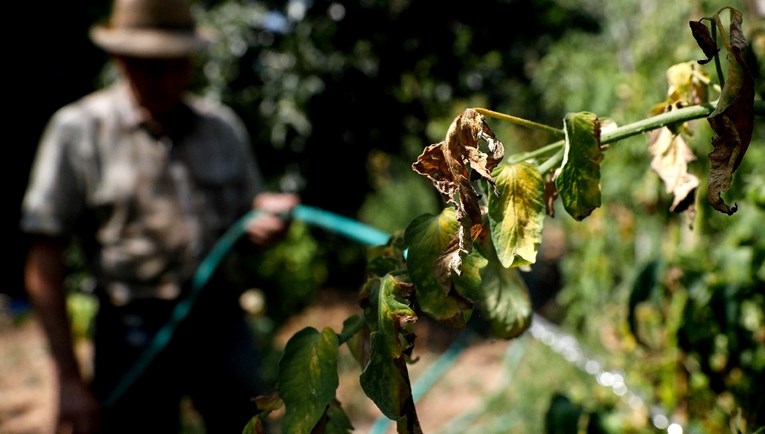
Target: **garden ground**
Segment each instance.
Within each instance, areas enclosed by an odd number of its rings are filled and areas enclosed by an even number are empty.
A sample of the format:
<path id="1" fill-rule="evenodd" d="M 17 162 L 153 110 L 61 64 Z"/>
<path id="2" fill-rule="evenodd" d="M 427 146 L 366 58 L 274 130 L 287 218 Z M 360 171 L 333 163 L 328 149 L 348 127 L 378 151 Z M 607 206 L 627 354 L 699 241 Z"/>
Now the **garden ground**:
<path id="1" fill-rule="evenodd" d="M 425 433 L 444 432 L 452 420 L 481 405 L 486 396 L 493 393 L 503 374 L 503 360 L 509 345 L 508 341 L 473 339 L 462 351 L 448 353 L 454 357 L 452 363 L 447 364 L 444 354 L 460 333 L 425 321 L 420 321 L 416 327 L 417 338 L 413 355 L 418 361 L 409 367 L 412 383 L 422 396 L 415 396 L 418 415 Z M 0 305 L 0 434 L 51 434 L 52 419 L 56 397 L 52 385 L 52 367 L 40 326 L 33 315 L 15 318 L 3 313 Z M 343 345 L 340 356 L 340 383 L 338 397 L 354 426 L 354 433 L 395 433 L 392 423 L 385 429 L 381 424 L 380 414 L 374 405 L 362 392 L 358 382 L 360 369 Z M 317 302 L 280 328 L 276 343 L 283 345 L 292 334 L 307 325 L 320 329 L 326 325 L 340 331 L 344 319 L 354 313 L 359 313 L 354 299 L 328 291 L 317 298 Z M 203 433 L 192 409 L 186 407 L 187 434 Z M 79 348 L 81 357 L 86 360 L 89 349 L 88 341 L 82 341 Z"/>

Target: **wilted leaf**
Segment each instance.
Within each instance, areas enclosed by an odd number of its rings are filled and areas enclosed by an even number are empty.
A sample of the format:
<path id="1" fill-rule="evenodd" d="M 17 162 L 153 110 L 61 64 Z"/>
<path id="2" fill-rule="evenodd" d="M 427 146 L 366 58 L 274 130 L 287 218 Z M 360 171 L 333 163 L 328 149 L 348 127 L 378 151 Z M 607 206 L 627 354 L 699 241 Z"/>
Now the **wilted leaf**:
<path id="1" fill-rule="evenodd" d="M 727 54 L 727 71 L 725 83 L 715 111 L 708 118 L 708 122 L 716 134 L 712 139 L 713 150 L 709 154 L 711 164 L 708 194 L 708 199 L 714 208 L 731 216 L 736 210 L 737 206 L 729 207 L 720 196 L 730 188 L 733 174 L 740 164 L 751 140 L 754 121 L 754 80 L 745 60 L 744 55 L 748 45 L 742 31 L 742 14 L 738 11 L 730 7 L 730 28 L 729 37 L 723 37 Z M 718 13 L 715 19 L 722 34 L 724 30 Z"/>
<path id="2" fill-rule="evenodd" d="M 288 341 L 279 363 L 278 391 L 285 404 L 286 412 L 283 421 L 286 432 L 309 433 L 324 415 L 327 405 L 333 401 L 339 382 L 337 368 L 338 339 L 336 334 L 329 326 L 320 333 L 315 328 L 307 327 L 298 332 Z"/>
<path id="3" fill-rule="evenodd" d="M 360 379 L 360 383 L 364 392 L 376 405 L 385 416 L 403 426 L 405 430 L 398 430 L 404 433 L 422 433 L 419 423 L 411 391 L 411 385 L 405 361 L 401 358 L 393 358 L 388 352 L 387 339 L 382 332 L 372 332 L 371 339 L 372 357 L 362 373 Z"/>
<path id="4" fill-rule="evenodd" d="M 665 185 L 666 192 L 675 195 L 670 209 L 674 212 L 680 212 L 688 210 L 692 220 L 694 213 L 695 193 L 700 183 L 698 178 L 688 172 L 688 164 L 696 158 L 684 139 L 679 133 L 673 133 L 669 128 L 665 127 L 651 132 L 650 137 L 649 152 L 652 157 L 651 167 L 661 178 Z"/>
<path id="5" fill-rule="evenodd" d="M 381 279 L 380 284 L 377 309 L 378 310 L 376 331 L 382 332 L 387 341 L 388 353 L 396 357 L 408 356 L 411 352 L 415 336 L 411 329 L 418 318 L 410 305 L 413 294 L 413 284 L 397 279 L 389 274 Z"/>
<path id="6" fill-rule="evenodd" d="M 546 213 L 551 217 L 555 216 L 554 202 L 558 197 L 558 192 L 552 174 L 548 174 L 545 181 L 544 188 L 544 194 L 546 209 Z"/>
<path id="7" fill-rule="evenodd" d="M 565 209 L 574 218 L 580 221 L 589 216 L 594 209 L 600 206 L 601 202 L 600 187 L 600 166 L 603 156 L 600 141 L 600 124 L 596 114 L 583 112 L 567 114 L 564 120 L 565 141 L 564 158 L 560 171 L 557 175 L 555 180 L 558 191 Z"/>
<path id="8" fill-rule="evenodd" d="M 542 231 L 546 209 L 544 194 L 544 181 L 536 167 L 528 163 L 519 163 L 511 165 L 504 165 L 494 170 L 499 196 L 489 198 L 488 214 L 492 238 L 499 259 L 504 267 L 527 265 L 535 262 L 542 235 Z"/>
<path id="9" fill-rule="evenodd" d="M 437 320 L 456 326 L 464 325 L 470 314 L 470 303 L 453 290 L 453 277 L 460 274 L 462 269 L 462 258 L 469 253 L 460 247 L 458 233 L 462 227 L 457 220 L 455 210 L 448 206 L 437 216 L 426 214 L 413 219 L 405 231 L 405 239 L 409 247 L 406 262 L 412 282 L 416 285 L 417 299 L 421 310 Z"/>
<path id="10" fill-rule="evenodd" d="M 704 71 L 693 62 L 684 62 L 673 65 L 667 70 L 666 75 L 668 86 L 667 96 L 665 101 L 652 109 L 651 114 L 656 115 L 678 108 L 690 105 L 701 104 L 707 101 L 707 86 L 705 81 L 709 77 Z"/>
<path id="11" fill-rule="evenodd" d="M 408 304 L 412 286 L 387 274 L 381 279 L 378 287 L 376 323 L 371 334 L 371 356 L 369 362 L 363 369 L 360 380 L 362 388 L 367 396 L 374 402 L 385 416 L 407 428 L 407 432 L 421 432 L 414 405 L 406 362 L 411 353 L 415 336 L 411 328 L 418 317 Z"/>
<path id="12" fill-rule="evenodd" d="M 412 166 L 416 172 L 427 177 L 448 203 L 452 203 L 457 211 L 457 218 L 470 230 L 462 236 L 472 235 L 478 237 L 483 236 L 482 216 L 478 199 L 479 195 L 471 182 L 474 176 L 484 178 L 493 186 L 494 182 L 490 174 L 504 156 L 504 148 L 501 142 L 497 139 L 483 117 L 474 109 L 467 109 L 456 117 L 448 129 L 445 140 L 427 147 Z M 481 139 L 487 141 L 490 155 L 479 149 Z"/>
<path id="13" fill-rule="evenodd" d="M 455 278 L 453 279 L 456 291 L 460 294 L 464 296 L 480 289 L 482 285 L 481 270 L 486 266 L 488 262 L 477 250 L 473 250 L 470 254 L 466 256 L 463 262 L 463 269 L 461 274 L 453 277 Z"/>
<path id="14" fill-rule="evenodd" d="M 711 61 L 716 55 L 720 51 L 711 35 L 709 28 L 700 20 L 698 21 L 690 21 L 689 23 L 693 37 L 696 39 L 697 43 L 707 57 L 706 59 L 698 60 L 698 63 L 703 65 Z"/>

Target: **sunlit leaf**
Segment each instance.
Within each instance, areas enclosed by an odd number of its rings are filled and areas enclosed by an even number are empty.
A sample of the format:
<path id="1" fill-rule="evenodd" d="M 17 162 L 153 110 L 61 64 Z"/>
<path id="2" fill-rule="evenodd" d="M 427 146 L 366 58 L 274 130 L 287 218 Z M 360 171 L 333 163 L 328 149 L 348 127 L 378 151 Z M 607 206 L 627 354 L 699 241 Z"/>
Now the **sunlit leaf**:
<path id="1" fill-rule="evenodd" d="M 730 188 L 733 174 L 740 164 L 751 141 L 754 121 L 754 80 L 744 56 L 748 45 L 742 30 L 742 14 L 733 8 L 728 8 L 730 13 L 729 36 L 723 38 L 727 56 L 727 72 L 724 86 L 715 111 L 708 118 L 708 122 L 716 134 L 712 139 L 713 150 L 709 154 L 711 165 L 708 192 L 708 199 L 712 206 L 719 211 L 730 215 L 736 212 L 737 206 L 729 207 L 720 195 Z M 724 36 L 724 29 L 718 12 L 715 18 L 716 24 Z"/>
<path id="2" fill-rule="evenodd" d="M 582 220 L 591 214 L 593 210 L 601 205 L 600 182 L 600 166 L 603 156 L 600 141 L 600 124 L 596 115 L 591 112 L 569 113 L 564 119 L 565 143 L 564 158 L 560 171 L 557 175 L 555 180 L 558 191 L 565 209 L 575 220 Z"/>
<path id="3" fill-rule="evenodd" d="M 377 318 L 378 326 L 375 330 L 383 333 L 387 341 L 388 352 L 395 357 L 399 357 L 410 354 L 414 339 L 413 324 L 417 321 L 417 316 L 410 306 L 413 293 L 413 285 L 390 275 L 386 275 L 381 280 L 379 291 L 378 312 Z"/>
<path id="4" fill-rule="evenodd" d="M 544 180 L 536 167 L 528 163 L 519 163 L 511 165 L 503 165 L 494 170 L 498 194 L 489 198 L 488 214 L 492 238 L 499 259 L 503 266 L 507 267 L 524 265 L 534 263 L 541 243 L 542 231 L 546 210 L 544 187 Z"/>
<path id="5" fill-rule="evenodd" d="M 476 268 L 480 270 L 481 287 L 466 286 L 466 296 L 475 302 L 482 313 L 490 322 L 494 336 L 501 338 L 508 339 L 519 335 L 530 326 L 533 312 L 527 288 L 521 276 L 518 268 L 506 268 L 501 265 L 496 255 L 491 254 L 496 250 L 490 245 L 480 249 L 487 259 L 480 258 L 476 264 Z"/>
<path id="6" fill-rule="evenodd" d="M 675 132 L 666 127 L 651 132 L 650 137 L 649 152 L 652 157 L 651 167 L 660 177 L 664 183 L 666 192 L 675 195 L 670 210 L 674 212 L 682 212 L 688 210 L 692 220 L 694 215 L 695 194 L 700 182 L 695 175 L 688 173 L 688 163 L 696 159 L 695 155 L 681 134 Z"/>
<path id="7" fill-rule="evenodd" d="M 412 166 L 416 172 L 427 177 L 442 195 L 445 201 L 454 205 L 459 219 L 469 230 L 461 236 L 472 235 L 476 237 L 483 235 L 482 216 L 478 200 L 479 195 L 471 182 L 475 176 L 486 179 L 491 185 L 495 184 L 490 172 L 498 165 L 504 155 L 504 146 L 495 136 L 483 117 L 474 109 L 467 109 L 456 117 L 448 129 L 445 140 L 427 147 Z M 478 148 L 482 139 L 488 143 L 488 153 L 482 151 Z"/>
<path id="8" fill-rule="evenodd" d="M 701 104 L 707 101 L 707 82 L 710 77 L 694 62 L 683 62 L 671 66 L 666 73 L 668 87 L 666 100 L 652 109 L 650 114 L 657 115 L 678 108 L 684 107 L 690 105 Z M 603 133 L 603 127 L 600 132 Z"/>
<path id="9" fill-rule="evenodd" d="M 463 256 L 467 254 L 466 250 L 460 248 L 458 232 L 462 227 L 457 220 L 455 210 L 448 206 L 437 216 L 426 214 L 413 219 L 405 232 L 405 238 L 409 249 L 406 260 L 412 282 L 416 285 L 417 299 L 421 310 L 434 318 L 456 326 L 463 325 L 469 316 L 469 303 L 453 290 L 453 276 L 461 273 Z"/>
<path id="10" fill-rule="evenodd" d="M 307 327 L 293 335 L 287 343 L 279 363 L 278 391 L 285 404 L 286 410 L 283 421 L 286 432 L 309 433 L 323 416 L 326 408 L 334 399 L 339 382 L 337 370 L 338 339 L 336 334 L 329 326 L 319 333 L 315 328 Z"/>
<path id="11" fill-rule="evenodd" d="M 480 290 L 482 285 L 481 270 L 486 266 L 488 262 L 477 250 L 474 250 L 464 258 L 462 273 L 459 275 L 455 275 L 453 279 L 456 291 L 465 296 L 466 296 Z"/>

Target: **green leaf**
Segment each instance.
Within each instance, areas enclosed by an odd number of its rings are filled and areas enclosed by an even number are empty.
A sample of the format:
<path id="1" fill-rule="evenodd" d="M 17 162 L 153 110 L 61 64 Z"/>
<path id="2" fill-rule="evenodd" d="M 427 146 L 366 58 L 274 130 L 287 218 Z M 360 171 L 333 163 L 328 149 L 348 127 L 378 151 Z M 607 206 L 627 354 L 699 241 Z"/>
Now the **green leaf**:
<path id="1" fill-rule="evenodd" d="M 398 420 L 405 415 L 407 406 L 412 405 L 411 387 L 407 371 L 402 359 L 394 357 L 390 352 L 389 337 L 382 332 L 372 332 L 371 337 L 371 359 L 361 374 L 360 383 L 364 392 L 377 406 L 384 415 L 392 420 Z"/>
<path id="2" fill-rule="evenodd" d="M 416 314 L 409 305 L 412 288 L 411 284 L 397 279 L 389 274 L 381 278 L 381 283 L 379 288 L 377 324 L 375 331 L 382 332 L 387 342 L 387 352 L 395 357 L 400 357 L 411 350 L 410 346 L 414 339 L 412 331 L 413 325 L 417 318 Z"/>
<path id="3" fill-rule="evenodd" d="M 326 413 L 327 417 L 327 423 L 323 434 L 347 434 L 353 432 L 353 427 L 348 417 L 338 402 L 334 401 L 329 406 Z"/>
<path id="4" fill-rule="evenodd" d="M 426 214 L 413 219 L 405 231 L 406 242 L 409 247 L 406 262 L 412 282 L 416 285 L 418 303 L 422 311 L 436 319 L 457 326 L 464 325 L 469 317 L 469 303 L 452 290 L 452 277 L 456 272 L 448 265 L 449 261 L 444 258 L 449 255 L 459 255 L 464 253 L 454 251 L 454 241 L 460 227 L 454 208 L 447 207 L 438 215 Z"/>
<path id="5" fill-rule="evenodd" d="M 503 267 L 496 256 L 491 254 L 495 250 L 491 245 L 480 248 L 486 259 L 476 260 L 471 253 L 471 263 L 475 260 L 475 267 L 480 268 L 481 282 L 480 287 L 467 286 L 465 295 L 474 301 L 485 317 L 490 321 L 493 333 L 496 337 L 508 339 L 518 336 L 530 326 L 533 312 L 526 285 L 521 276 L 518 268 L 507 268 Z"/>
<path id="6" fill-rule="evenodd" d="M 323 416 L 327 406 L 334 400 L 339 381 L 337 371 L 338 338 L 335 332 L 327 326 L 321 333 L 310 326 L 296 333 L 288 342 L 279 363 L 278 391 L 285 404 L 286 410 L 283 422 L 285 432 L 296 433 L 309 433 Z"/>
<path id="7" fill-rule="evenodd" d="M 536 262 L 536 258 L 541 241 L 546 208 L 544 197 L 544 180 L 535 166 L 525 162 L 516 164 L 499 166 L 494 172 L 498 196 L 489 195 L 488 215 L 493 243 L 497 250 L 498 257 L 504 267 L 526 265 Z"/>
<path id="8" fill-rule="evenodd" d="M 371 342 L 371 355 L 368 363 L 363 370 L 360 379 L 361 386 L 365 393 L 378 407 L 385 416 L 400 423 L 399 432 L 421 432 L 411 392 L 411 386 L 406 365 L 406 361 L 411 354 L 415 337 L 412 327 L 417 318 L 415 313 L 408 304 L 411 289 L 411 285 L 386 274 L 380 281 L 378 289 L 377 324 L 370 336 Z M 401 430 L 402 425 L 405 429 Z"/>
<path id="9" fill-rule="evenodd" d="M 481 271 L 489 262 L 476 250 L 474 250 L 464 259 L 463 264 L 462 273 L 454 278 L 455 289 L 461 294 L 466 296 L 480 290 L 482 284 Z"/>
<path id="10" fill-rule="evenodd" d="M 351 335 L 351 337 L 345 342 L 351 354 L 362 368 L 367 363 L 369 358 L 368 349 L 369 330 L 367 326 L 364 326 L 357 332 Z M 348 331 L 357 328 L 359 321 L 364 321 L 366 320 L 358 315 L 352 315 L 352 316 L 343 321 L 343 327 L 342 336 L 346 335 Z"/>
<path id="11" fill-rule="evenodd" d="M 572 217 L 579 221 L 590 215 L 593 210 L 601 205 L 600 184 L 600 165 L 603 155 L 600 145 L 600 127 L 598 118 L 595 114 L 587 112 L 567 114 L 564 120 L 565 139 L 564 158 L 560 172 L 556 177 L 555 183 L 565 209 Z"/>

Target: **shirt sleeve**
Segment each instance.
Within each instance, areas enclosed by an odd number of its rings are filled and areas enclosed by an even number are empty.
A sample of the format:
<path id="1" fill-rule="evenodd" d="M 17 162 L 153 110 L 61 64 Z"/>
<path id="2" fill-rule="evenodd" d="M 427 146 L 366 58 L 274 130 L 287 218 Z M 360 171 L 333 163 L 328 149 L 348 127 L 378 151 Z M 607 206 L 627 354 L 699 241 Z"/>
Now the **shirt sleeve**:
<path id="1" fill-rule="evenodd" d="M 58 236 L 67 236 L 72 234 L 83 207 L 83 191 L 81 179 L 73 162 L 75 146 L 79 136 L 76 117 L 72 109 L 65 108 L 60 110 L 51 118 L 42 135 L 30 173 L 29 182 L 22 204 L 20 227 L 25 233 Z"/>

